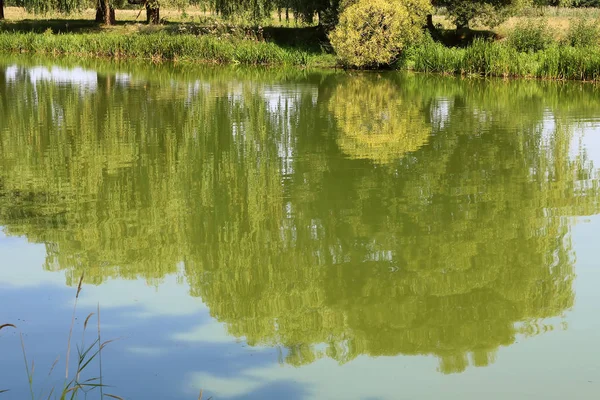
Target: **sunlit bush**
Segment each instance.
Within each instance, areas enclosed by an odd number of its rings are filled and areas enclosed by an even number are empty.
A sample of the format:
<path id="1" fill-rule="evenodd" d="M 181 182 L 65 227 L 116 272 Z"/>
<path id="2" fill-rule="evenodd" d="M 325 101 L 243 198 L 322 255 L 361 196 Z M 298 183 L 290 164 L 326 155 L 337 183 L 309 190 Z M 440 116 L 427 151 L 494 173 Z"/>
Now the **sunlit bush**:
<path id="1" fill-rule="evenodd" d="M 544 50 L 551 46 L 554 42 L 553 33 L 545 20 L 533 21 L 535 20 L 528 20 L 518 24 L 509 35 L 508 43 L 519 52 L 536 52 Z"/>
<path id="2" fill-rule="evenodd" d="M 406 46 L 416 41 L 422 33 L 422 28 L 425 24 L 426 16 L 430 11 L 431 7 L 429 0 L 359 0 L 358 2 L 349 6 L 342 12 L 338 26 L 330 35 L 330 40 L 336 52 L 341 63 L 348 66 L 363 67 L 376 67 L 392 63 Z"/>

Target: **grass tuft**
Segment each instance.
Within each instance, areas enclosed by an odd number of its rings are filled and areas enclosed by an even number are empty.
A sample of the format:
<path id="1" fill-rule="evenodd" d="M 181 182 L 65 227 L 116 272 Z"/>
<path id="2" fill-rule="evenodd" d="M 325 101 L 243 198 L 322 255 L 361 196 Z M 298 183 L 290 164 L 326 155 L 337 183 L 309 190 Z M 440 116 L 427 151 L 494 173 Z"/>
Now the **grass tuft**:
<path id="1" fill-rule="evenodd" d="M 91 390 L 100 389 L 100 398 L 107 397 L 123 400 L 122 398 L 116 395 L 102 393 L 105 386 L 102 382 L 102 372 L 101 355 L 106 345 L 114 341 L 112 340 L 101 342 L 100 307 L 98 306 L 97 312 L 88 314 L 83 325 L 82 339 L 80 344 L 76 344 L 77 354 L 76 370 L 73 377 L 70 377 L 69 370 L 69 362 L 72 343 L 72 335 L 74 327 L 77 307 L 77 301 L 82 290 L 84 279 L 83 274 L 79 280 L 76 294 L 67 347 L 65 383 L 62 388 L 57 394 L 60 400 L 76 400 L 81 393 L 85 399 Z M 29 388 L 31 399 L 35 400 L 34 387 L 35 363 L 33 359 L 30 365 L 27 356 L 25 341 L 22 333 L 19 333 L 20 340 Z M 98 315 L 97 332 L 97 338 L 90 344 L 86 344 L 85 336 L 90 320 L 96 314 Z M 84 376 L 97 359 L 100 371 L 98 377 L 85 378 Z M 58 357 L 52 365 L 48 374 L 49 377 L 58 363 L 59 359 Z M 56 388 L 52 386 L 46 399 L 51 399 L 55 392 Z M 14 324 L 2 324 L 0 329 L 9 327 L 16 328 Z M 0 394 L 7 392 L 9 390 L 0 390 Z"/>

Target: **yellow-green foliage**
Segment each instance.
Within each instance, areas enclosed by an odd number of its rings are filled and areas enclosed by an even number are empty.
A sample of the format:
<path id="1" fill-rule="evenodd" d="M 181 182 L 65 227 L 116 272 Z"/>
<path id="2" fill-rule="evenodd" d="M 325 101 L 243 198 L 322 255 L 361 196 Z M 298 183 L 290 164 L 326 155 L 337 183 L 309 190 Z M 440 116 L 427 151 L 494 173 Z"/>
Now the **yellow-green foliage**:
<path id="1" fill-rule="evenodd" d="M 337 141 L 341 149 L 351 158 L 369 159 L 378 164 L 385 164 L 401 158 L 404 154 L 415 151 L 427 143 L 431 132 L 431 128 L 422 117 L 423 112 L 418 101 L 407 101 L 406 95 L 387 79 L 377 79 L 371 80 L 364 76 L 350 78 L 346 85 L 341 85 L 336 89 L 329 102 L 329 110 L 339 124 L 340 134 Z"/>
<path id="2" fill-rule="evenodd" d="M 370 67 L 391 64 L 404 48 L 417 40 L 421 34 L 425 19 L 431 8 L 429 0 L 360 0 L 345 9 L 340 16 L 340 22 L 336 28 L 330 35 L 330 40 L 341 62 L 346 65 L 361 67 Z"/>

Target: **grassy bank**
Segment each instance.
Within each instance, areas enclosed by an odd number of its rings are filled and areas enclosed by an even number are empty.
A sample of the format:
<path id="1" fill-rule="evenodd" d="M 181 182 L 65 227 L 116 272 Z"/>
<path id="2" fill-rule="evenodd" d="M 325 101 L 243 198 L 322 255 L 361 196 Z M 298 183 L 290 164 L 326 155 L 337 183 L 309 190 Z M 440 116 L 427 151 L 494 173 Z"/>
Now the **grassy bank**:
<path id="1" fill-rule="evenodd" d="M 0 53 L 20 53 L 120 59 L 143 59 L 157 61 L 179 61 L 226 64 L 314 67 L 335 67 L 335 56 L 324 51 L 320 53 L 284 46 L 271 42 L 232 37 L 222 37 L 211 35 L 169 34 L 164 32 L 126 35 L 115 33 L 58 34 L 15 33 L 1 32 L 0 37 Z M 495 42 L 478 39 L 466 48 L 447 47 L 428 38 L 407 51 L 397 64 L 396 69 L 459 75 L 479 75 L 489 77 L 531 78 L 600 81 L 600 48 L 578 48 L 557 44 L 539 52 L 520 52 L 504 42 Z"/>
<path id="2" fill-rule="evenodd" d="M 228 25 L 222 22 L 202 23 L 168 23 L 158 26 L 125 23 L 107 28 L 90 21 L 69 19 L 57 20 L 13 20 L 0 24 L 0 53 L 63 56 L 82 58 L 124 59 L 202 63 L 308 67 L 336 67 L 336 57 L 328 46 L 324 33 L 316 27 L 285 27 L 267 26 L 259 29 L 248 25 Z M 429 37 L 408 49 L 395 65 L 395 69 L 447 74 L 494 77 L 600 81 L 600 48 L 597 41 L 588 46 L 572 47 L 568 43 L 569 30 L 563 32 L 560 38 L 554 36 L 555 30 L 547 29 L 540 33 L 548 44 L 539 51 L 522 51 L 510 43 L 511 35 L 506 39 L 498 40 L 498 35 L 491 31 L 480 30 L 468 32 L 467 38 L 459 37 L 459 32 L 438 28 L 435 41 Z M 511 34 L 522 28 L 522 24 L 511 28 Z M 545 20 L 536 20 L 535 25 L 545 24 Z"/>
<path id="3" fill-rule="evenodd" d="M 495 42 L 477 39 L 469 46 L 465 48 L 450 48 L 429 39 L 408 50 L 397 65 L 397 69 L 408 69 L 420 72 L 431 72 L 447 74 L 468 75 L 479 75 L 489 77 L 511 77 L 571 80 L 600 81 L 600 47 L 579 48 L 556 44 L 544 50 L 536 52 L 520 52 L 504 42 Z"/>
<path id="4" fill-rule="evenodd" d="M 318 53 L 281 46 L 270 42 L 234 37 L 221 37 L 209 35 L 169 34 L 165 32 L 141 34 L 94 33 L 78 34 L 45 34 L 10 32 L 0 32 L 0 53 L 20 53 L 62 55 L 89 57 L 100 57 L 117 59 L 132 58 L 159 61 L 164 60 L 255 65 L 275 65 L 308 66 L 331 65 L 335 59 L 324 52 Z"/>

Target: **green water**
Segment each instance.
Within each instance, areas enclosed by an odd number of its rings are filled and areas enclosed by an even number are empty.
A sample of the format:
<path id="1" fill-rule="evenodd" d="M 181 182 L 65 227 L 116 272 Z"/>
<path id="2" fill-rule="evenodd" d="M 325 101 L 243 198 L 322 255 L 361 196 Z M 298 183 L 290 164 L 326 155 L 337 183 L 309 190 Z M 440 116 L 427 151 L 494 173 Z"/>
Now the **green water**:
<path id="1" fill-rule="evenodd" d="M 43 379 L 56 356 L 65 352 L 72 303 L 79 278 L 85 272 L 79 321 L 101 304 L 106 337 L 120 337 L 103 355 L 105 382 L 116 387 L 111 392 L 132 399 L 196 399 L 198 389 L 215 398 L 398 398 L 415 399 L 594 398 L 600 391 L 600 351 L 597 345 L 600 273 L 595 264 L 600 208 L 600 132 L 600 88 L 585 84 L 515 81 L 462 80 L 426 75 L 369 74 L 97 64 L 56 66 L 18 58 L 0 64 L 0 248 L 0 323 L 16 323 L 24 335 L 41 377 L 35 389 L 45 390 L 62 377 Z M 17 334 L 8 329 L 0 331 L 0 389 L 10 389 L 5 398 L 27 398 L 29 391 Z"/>

